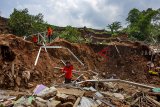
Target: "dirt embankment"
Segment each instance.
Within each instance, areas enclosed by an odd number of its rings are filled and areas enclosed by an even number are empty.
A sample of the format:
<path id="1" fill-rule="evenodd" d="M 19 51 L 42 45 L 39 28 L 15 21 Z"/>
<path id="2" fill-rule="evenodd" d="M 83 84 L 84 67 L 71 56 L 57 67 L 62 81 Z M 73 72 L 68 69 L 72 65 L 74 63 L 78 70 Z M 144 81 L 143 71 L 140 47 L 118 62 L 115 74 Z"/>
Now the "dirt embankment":
<path id="1" fill-rule="evenodd" d="M 48 54 L 43 48 L 36 66 L 34 66 L 35 61 L 39 48 L 39 47 L 30 42 L 26 41 L 21 38 L 17 37 L 13 35 L 0 35 L 0 59 L 1 57 L 0 64 L 0 88 L 9 88 L 22 87 L 26 87 L 25 80 L 22 75 L 24 71 L 28 71 L 30 74 L 30 78 L 28 82 L 29 83 L 35 86 L 37 84 L 42 84 L 49 85 L 53 83 L 62 83 L 64 77 L 59 77 L 63 73 L 59 70 L 53 68 L 56 67 L 63 67 L 62 59 L 64 61 L 70 60 L 73 65 L 75 69 L 82 71 L 87 71 L 91 70 L 98 73 L 101 78 L 110 78 L 112 77 L 117 78 L 134 81 L 136 82 L 160 85 L 160 78 L 148 75 L 146 65 L 150 56 L 143 56 L 142 54 L 143 50 L 147 50 L 143 47 L 145 46 L 138 45 L 135 43 L 117 43 L 115 42 L 108 45 L 83 44 L 72 44 L 66 41 L 62 40 L 57 40 L 49 45 L 61 46 L 65 47 L 69 49 L 83 62 L 85 66 L 82 66 L 71 54 L 67 49 L 48 49 Z M 107 53 L 103 50 L 107 50 Z M 101 52 L 101 55 L 97 54 Z M 104 57 L 105 54 L 105 59 Z"/>
<path id="2" fill-rule="evenodd" d="M 0 16 L 0 34 L 3 33 L 10 33 L 10 30 L 8 26 L 8 19 L 4 18 Z"/>
<path id="3" fill-rule="evenodd" d="M 39 47 L 36 47 L 33 43 L 26 41 L 21 38 L 17 37 L 13 35 L 7 34 L 9 35 L 2 34 L 4 35 L 0 35 L 0 59 L 1 57 L 0 64 L 0 88 L 20 87 L 24 87 L 26 84 L 24 81 L 23 77 L 22 79 L 22 73 L 25 71 L 29 71 L 31 77 L 29 82 L 35 85 L 37 84 L 35 83 L 50 84 L 48 83 L 52 80 L 51 76 L 46 76 L 48 75 L 52 75 L 53 78 L 54 76 L 51 71 L 51 63 L 47 53 L 42 50 L 42 52 L 37 65 L 36 67 L 33 66 L 38 52 Z"/>
<path id="4" fill-rule="evenodd" d="M 123 79 L 142 83 L 147 83 L 160 85 L 160 78 L 156 76 L 152 76 L 148 75 L 147 69 L 147 62 L 150 61 L 151 57 L 150 55 L 145 55 L 142 53 L 146 52 L 144 51 L 149 52 L 149 48 L 146 46 L 139 43 L 133 42 L 124 43 L 114 42 L 107 45 L 84 44 L 72 44 L 68 42 L 62 41 L 57 41 L 59 42 L 55 42 L 51 45 L 59 45 L 67 47 L 75 53 L 81 61 L 85 64 L 85 68 L 87 68 L 87 70 L 92 70 L 99 73 L 101 77 L 106 79 L 111 77 Z M 50 57 L 59 57 L 54 54 L 56 53 L 67 60 L 73 57 L 68 54 L 67 54 L 65 50 L 58 50 L 53 52 L 55 53 L 50 55 L 53 55 Z M 79 64 L 75 62 L 77 60 L 74 60 L 73 63 Z M 158 61 L 156 62 L 155 63 L 158 67 Z"/>

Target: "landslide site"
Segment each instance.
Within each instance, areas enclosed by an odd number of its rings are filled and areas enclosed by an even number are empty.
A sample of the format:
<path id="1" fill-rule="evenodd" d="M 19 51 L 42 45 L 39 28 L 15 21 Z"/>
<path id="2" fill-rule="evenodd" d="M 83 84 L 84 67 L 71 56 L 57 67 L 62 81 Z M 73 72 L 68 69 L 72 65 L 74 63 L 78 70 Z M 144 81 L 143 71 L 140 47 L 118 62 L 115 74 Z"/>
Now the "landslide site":
<path id="1" fill-rule="evenodd" d="M 103 30 L 98 30 L 92 29 L 92 32 L 83 28 L 79 28 L 79 30 L 82 34 L 84 38 L 90 38 L 92 39 L 91 43 L 72 43 L 60 38 L 56 38 L 49 44 L 46 46 L 59 46 L 63 47 L 61 48 L 48 49 L 42 48 L 36 66 L 35 64 L 36 60 L 39 50 L 42 45 L 38 45 L 30 41 L 16 35 L 11 34 L 11 32 L 7 25 L 7 20 L 0 17 L 0 27 L 0 90 L 4 90 L 0 92 L 0 102 L 4 105 L 11 104 L 9 105 L 14 105 L 18 104 L 22 106 L 28 105 L 27 101 L 32 97 L 36 99 L 29 104 L 35 107 L 71 107 L 76 104 L 77 100 L 80 98 L 79 102 L 77 103 L 78 107 L 91 107 L 95 103 L 97 98 L 94 94 L 99 93 L 98 95 L 101 96 L 100 102 L 97 107 L 109 107 L 107 106 L 116 107 L 130 107 L 131 105 L 141 107 L 144 105 L 149 105 L 146 107 L 151 107 L 156 104 L 159 104 L 152 99 L 147 96 L 150 92 L 149 88 L 150 89 L 154 89 L 156 87 L 160 87 L 160 77 L 156 75 L 149 75 L 148 70 L 147 64 L 152 60 L 155 66 L 158 67 L 160 66 L 160 57 L 158 53 L 152 54 L 157 47 L 147 45 L 141 42 L 136 41 L 131 41 L 128 39 L 126 34 L 122 34 L 118 37 L 114 38 L 110 37 L 111 35 L 106 34 Z M 64 75 L 61 69 L 63 68 L 66 61 L 70 61 L 74 65 L 73 76 L 72 80 L 78 82 L 82 85 L 78 85 L 74 83 L 66 87 L 64 83 Z M 44 97 L 39 97 L 40 100 L 37 101 L 36 96 L 33 96 L 33 90 L 39 84 L 44 85 L 48 87 L 57 87 L 55 95 L 55 90 L 46 96 Z M 101 80 L 114 80 L 119 79 L 127 81 L 127 83 L 105 83 L 98 81 Z M 55 106 L 49 106 L 46 102 L 51 100 L 60 102 Z M 23 73 L 26 72 L 30 74 L 28 81 L 26 83 Z M 151 93 L 155 100 L 159 101 L 159 97 L 154 97 L 160 94 Z M 89 82 L 80 83 L 80 81 L 95 80 L 99 82 L 97 83 L 91 81 Z M 63 31 L 65 28 L 58 28 L 57 32 Z M 11 96 L 16 96 L 11 102 L 9 103 Z M 17 103 L 12 101 L 13 100 L 18 101 L 19 98 L 21 102 Z M 85 103 L 90 100 L 90 106 Z M 83 93 L 82 96 L 79 96 L 80 93 Z M 25 101 L 22 103 L 21 98 Z M 57 92 L 63 92 L 60 94 Z M 49 103 L 56 104 L 51 102 Z M 85 87 L 87 90 L 86 92 Z"/>
<path id="2" fill-rule="evenodd" d="M 47 49 L 47 53 L 43 48 L 41 53 L 36 66 L 34 65 L 40 46 L 35 44 L 30 41 L 23 40 L 23 38 L 17 36 L 12 34 L 7 34 L 9 31 L 6 19 L 0 18 L 1 23 L 3 30 L 0 31 L 7 31 L 5 33 L 1 32 L 0 37 L 0 59 L 1 57 L 0 64 L 1 62 L 0 69 L 0 88 L 15 88 L 26 87 L 24 80 L 22 77 L 22 72 L 26 71 L 30 72 L 31 76 L 29 82 L 32 87 L 36 85 L 42 83 L 40 84 L 50 85 L 54 83 L 61 83 L 65 80 L 60 69 L 65 65 L 61 62 L 70 61 L 74 65 L 74 69 L 81 74 L 87 72 L 83 77 L 84 80 L 88 79 L 92 79 L 93 73 L 98 73 L 99 78 L 104 79 L 112 78 L 121 79 L 142 83 L 152 84 L 160 86 L 160 78 L 157 76 L 152 76 L 148 74 L 147 70 L 147 62 L 150 61 L 152 56 L 148 54 L 143 54 L 151 52 L 150 47 L 140 42 L 136 42 L 130 41 L 126 38 L 126 35 L 123 35 L 118 38 L 108 38 L 109 35 L 104 39 L 104 34 L 100 35 L 102 36 L 95 35 L 85 30 L 79 29 L 85 36 L 89 34 L 95 37 L 92 43 L 71 43 L 65 40 L 57 38 L 51 43 L 50 42 L 49 46 L 62 46 L 71 50 L 78 58 L 84 65 L 82 65 L 74 58 L 72 54 L 65 49 Z M 107 44 L 95 44 L 95 41 L 101 41 L 102 39 L 108 42 Z M 159 66 L 159 57 L 157 54 L 155 62 L 154 62 L 156 66 Z M 102 30 L 95 30 L 98 32 L 105 32 Z M 73 79 L 76 79 L 77 75 L 73 75 Z M 65 28 L 60 28 L 59 31 L 63 30 Z"/>
<path id="3" fill-rule="evenodd" d="M 143 55 L 144 50 L 145 51 L 150 49 L 146 46 L 136 42 L 111 42 L 107 45 L 93 44 L 83 44 L 71 43 L 62 39 L 57 39 L 48 46 L 62 46 L 71 50 L 85 66 L 82 65 L 74 58 L 72 54 L 65 49 L 47 49 L 48 51 L 47 53 L 43 48 L 36 66 L 34 65 L 40 46 L 38 46 L 29 41 L 24 40 L 21 38 L 11 34 L 0 34 L 0 56 L 1 60 L 0 61 L 1 65 L 0 66 L 0 88 L 6 88 L 25 87 L 24 81 L 22 77 L 22 71 L 30 71 L 31 75 L 29 82 L 30 84 L 34 85 L 42 83 L 46 85 L 50 85 L 54 83 L 62 83 L 65 77 L 60 75 L 62 75 L 62 71 L 55 67 L 61 68 L 64 66 L 62 61 L 70 61 L 74 65 L 74 69 L 81 74 L 85 71 L 90 74 L 85 74 L 85 79 L 92 79 L 91 73 L 92 75 L 92 71 L 97 73 L 101 79 L 107 79 L 113 77 L 117 79 L 121 79 L 128 80 L 141 83 L 145 83 L 149 84 L 160 85 L 160 80 L 158 76 L 152 76 L 148 74 L 147 69 L 147 63 L 150 59 L 151 56 L 147 55 Z M 102 52 L 107 57 L 105 58 L 99 53 Z M 156 63 L 158 67 L 159 61 L 157 56 Z M 101 51 L 107 48 L 108 50 L 103 52 Z M 76 80 L 76 75 L 72 78 Z"/>

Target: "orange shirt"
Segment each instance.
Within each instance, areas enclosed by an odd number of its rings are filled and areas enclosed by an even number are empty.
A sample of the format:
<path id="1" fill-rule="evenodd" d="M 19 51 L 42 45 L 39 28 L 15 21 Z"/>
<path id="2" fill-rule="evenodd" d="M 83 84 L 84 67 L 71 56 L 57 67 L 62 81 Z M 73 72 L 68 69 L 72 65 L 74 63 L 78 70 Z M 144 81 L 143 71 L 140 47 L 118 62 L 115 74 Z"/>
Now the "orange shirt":
<path id="1" fill-rule="evenodd" d="M 65 78 L 70 79 L 72 78 L 72 74 L 73 66 L 72 65 L 68 67 L 65 66 L 63 69 L 63 70 L 65 73 Z"/>
<path id="2" fill-rule="evenodd" d="M 38 38 L 35 36 L 34 35 L 32 39 L 34 43 L 37 43 L 38 42 Z"/>
<path id="3" fill-rule="evenodd" d="M 50 36 L 51 36 L 53 32 L 52 28 L 49 27 L 47 30 L 47 35 Z"/>

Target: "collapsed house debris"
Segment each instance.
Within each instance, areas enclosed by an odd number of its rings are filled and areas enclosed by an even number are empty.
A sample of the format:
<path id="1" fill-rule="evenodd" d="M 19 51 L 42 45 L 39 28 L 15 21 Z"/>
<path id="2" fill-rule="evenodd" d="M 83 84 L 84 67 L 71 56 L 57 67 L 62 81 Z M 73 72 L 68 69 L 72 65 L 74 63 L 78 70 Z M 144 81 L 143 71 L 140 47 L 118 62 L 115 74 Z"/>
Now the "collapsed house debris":
<path id="1" fill-rule="evenodd" d="M 149 53 L 150 49 L 146 46 L 136 42 L 123 41 L 117 42 L 118 41 L 111 42 L 106 45 L 102 44 L 76 44 L 70 43 L 62 39 L 55 39 L 53 43 L 52 43 L 47 46 L 42 46 L 36 45 L 31 42 L 24 40 L 23 39 L 10 34 L 2 34 L 0 37 L 0 56 L 1 60 L 0 73 L 0 87 L 4 90 L 0 94 L 0 103 L 4 106 L 11 106 L 18 107 L 16 106 L 47 107 L 101 107 L 123 107 L 138 106 L 140 107 L 146 105 L 150 107 L 155 106 L 159 106 L 159 101 L 160 92 L 158 87 L 160 87 L 160 79 L 158 75 L 153 76 L 148 73 L 148 69 L 147 65 L 151 58 L 155 59 L 153 63 L 158 68 L 160 65 L 159 60 L 159 56 L 157 53 L 153 58 L 153 54 L 144 54 L 145 52 Z M 61 71 L 63 67 L 68 59 L 74 65 L 73 76 L 73 80 L 71 84 L 63 84 L 64 79 L 64 75 Z M 13 92 L 8 92 L 3 89 L 9 89 L 16 90 Z M 49 49 L 52 47 L 65 47 L 66 49 L 57 48 L 55 49 Z"/>
<path id="2" fill-rule="evenodd" d="M 160 88 L 154 88 L 150 89 L 150 87 L 144 87 L 146 88 L 138 87 L 136 86 L 138 85 L 131 85 L 123 83 L 105 82 L 104 81 L 99 83 L 103 84 L 106 89 L 105 91 L 101 89 L 96 89 L 91 86 L 89 87 L 85 87 L 81 84 L 82 85 L 76 85 L 75 83 L 67 84 L 56 85 L 51 87 L 50 88 L 41 84 L 36 86 L 36 87 L 32 92 L 24 93 L 15 93 L 17 94 L 10 93 L 6 93 L 6 92 L 0 94 L 5 96 L 10 95 L 9 99 L 6 97 L 1 100 L 0 101 L 3 106 L 26 107 L 24 106 L 37 107 L 125 107 L 136 106 L 143 107 L 141 106 L 158 107 L 160 104 Z"/>

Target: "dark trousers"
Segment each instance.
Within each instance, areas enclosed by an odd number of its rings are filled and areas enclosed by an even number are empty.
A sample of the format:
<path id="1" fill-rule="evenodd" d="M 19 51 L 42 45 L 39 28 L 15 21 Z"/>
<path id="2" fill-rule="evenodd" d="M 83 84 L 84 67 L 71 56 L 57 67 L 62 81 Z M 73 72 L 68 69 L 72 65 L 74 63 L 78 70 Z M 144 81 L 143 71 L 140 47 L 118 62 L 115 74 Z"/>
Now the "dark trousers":
<path id="1" fill-rule="evenodd" d="M 48 43 L 52 42 L 51 41 L 51 35 L 48 35 Z"/>
<path id="2" fill-rule="evenodd" d="M 69 79 L 65 78 L 65 84 L 71 83 L 71 79 Z"/>

